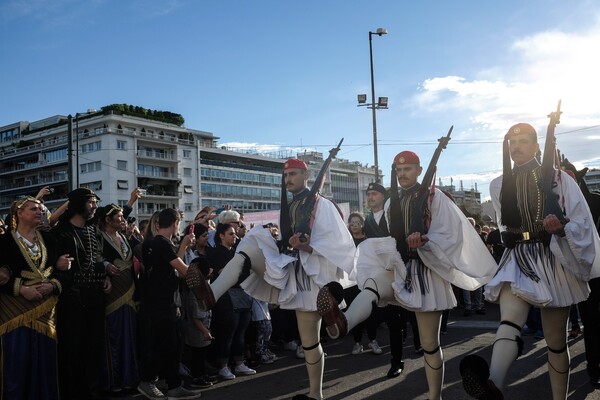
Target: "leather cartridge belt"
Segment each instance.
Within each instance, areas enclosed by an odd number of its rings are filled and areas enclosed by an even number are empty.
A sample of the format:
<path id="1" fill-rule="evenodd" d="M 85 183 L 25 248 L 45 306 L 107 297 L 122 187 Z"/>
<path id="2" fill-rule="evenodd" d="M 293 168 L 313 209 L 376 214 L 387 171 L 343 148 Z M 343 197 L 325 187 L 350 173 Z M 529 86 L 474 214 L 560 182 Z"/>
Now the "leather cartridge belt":
<path id="1" fill-rule="evenodd" d="M 513 248 L 516 244 L 527 243 L 536 243 L 541 242 L 547 244 L 551 236 L 544 231 L 534 232 L 515 232 L 504 231 L 502 234 L 502 240 L 505 246 L 509 248 Z"/>

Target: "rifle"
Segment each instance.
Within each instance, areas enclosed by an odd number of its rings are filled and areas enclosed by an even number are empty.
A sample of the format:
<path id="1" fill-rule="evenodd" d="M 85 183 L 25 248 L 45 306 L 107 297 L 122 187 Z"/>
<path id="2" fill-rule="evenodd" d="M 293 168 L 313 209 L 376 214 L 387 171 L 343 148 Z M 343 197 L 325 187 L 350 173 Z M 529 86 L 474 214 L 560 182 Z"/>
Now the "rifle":
<path id="1" fill-rule="evenodd" d="M 324 162 L 320 170 L 310 191 L 310 195 L 313 196 L 320 192 L 324 184 L 325 178 L 325 174 L 328 169 L 330 165 L 332 160 L 336 157 L 339 151 L 344 138 L 342 138 L 336 147 L 330 150 L 328 158 Z"/>
<path id="2" fill-rule="evenodd" d="M 561 106 L 561 100 L 559 100 L 556 111 L 549 114 L 550 121 L 547 130 L 546 139 L 541 169 L 542 175 L 541 184 L 541 188 L 545 196 L 543 217 L 553 214 L 564 224 L 566 223 L 563 211 L 558 201 L 559 197 L 553 190 L 556 185 L 555 181 L 556 171 L 555 167 L 556 157 L 556 146 L 555 129 L 556 125 L 560 124 Z"/>
<path id="3" fill-rule="evenodd" d="M 296 233 L 301 233 L 300 239 L 301 243 L 306 241 L 305 234 L 309 234 L 311 230 L 311 216 L 316 201 L 316 197 L 323 187 L 325 178 L 325 174 L 331 163 L 339 151 L 344 138 L 342 138 L 336 147 L 330 150 L 328 158 L 324 162 L 309 192 L 306 197 L 306 201 L 304 205 L 305 213 L 301 218 L 296 227 L 296 231 L 293 233 L 290 225 L 290 219 L 289 210 L 287 206 L 287 193 L 285 183 L 285 179 L 282 174 L 281 193 L 280 230 L 282 234 L 282 240 L 279 247 L 281 251 L 287 248 L 289 238 Z"/>
<path id="4" fill-rule="evenodd" d="M 437 168 L 437 163 L 443 149 L 445 149 L 450 139 L 450 136 L 453 130 L 453 126 L 451 126 L 446 136 L 441 137 L 438 141 L 439 143 L 433 155 L 427 170 L 423 178 L 415 198 L 411 206 L 412 210 L 411 215 L 411 233 L 418 232 L 422 234 L 427 232 L 425 211 L 427 202 L 429 195 L 429 189 L 433 181 Z"/>

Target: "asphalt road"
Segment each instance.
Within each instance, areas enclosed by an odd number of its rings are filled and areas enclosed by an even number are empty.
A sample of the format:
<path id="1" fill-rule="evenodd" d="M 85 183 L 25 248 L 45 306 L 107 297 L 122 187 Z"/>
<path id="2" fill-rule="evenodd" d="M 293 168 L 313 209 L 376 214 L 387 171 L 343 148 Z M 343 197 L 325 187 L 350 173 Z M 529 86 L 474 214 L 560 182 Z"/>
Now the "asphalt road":
<path id="1" fill-rule="evenodd" d="M 351 335 L 339 341 L 324 340 L 323 345 L 326 354 L 323 395 L 327 400 L 400 399 L 427 399 L 427 387 L 422 357 L 415 353 L 410 333 L 404 348 L 405 369 L 400 377 L 392 379 L 386 377 L 390 359 L 387 327 L 383 324 L 379 327 L 377 340 L 384 351 L 382 355 L 374 355 L 369 349 L 358 355 L 350 355 L 354 343 Z M 303 360 L 296 359 L 293 352 L 273 347 L 278 357 L 274 364 L 257 366 L 257 374 L 221 382 L 203 391 L 201 398 L 209 400 L 228 400 L 232 399 L 255 400 L 261 399 L 286 400 L 300 393 L 307 393 L 308 383 L 307 375 Z M 441 338 L 445 362 L 445 375 L 443 393 L 444 399 L 459 400 L 470 398 L 463 391 L 458 366 L 461 359 L 466 355 L 477 353 L 489 361 L 495 332 L 499 319 L 498 305 L 488 305 L 487 315 L 473 315 L 463 318 L 461 309 L 451 311 L 448 327 L 448 333 Z M 536 339 L 532 336 L 524 336 L 525 347 L 524 353 L 513 365 L 507 379 L 507 386 L 504 392 L 506 400 L 526 399 L 531 400 L 552 399 L 547 369 L 545 341 Z M 600 390 L 596 390 L 589 384 L 585 367 L 583 335 L 569 341 L 569 348 L 571 356 L 571 372 L 569 392 L 569 400 L 600 400 Z M 144 399 L 142 395 L 133 395 L 129 399 Z M 366 349 L 367 339 L 363 334 L 363 344 Z"/>

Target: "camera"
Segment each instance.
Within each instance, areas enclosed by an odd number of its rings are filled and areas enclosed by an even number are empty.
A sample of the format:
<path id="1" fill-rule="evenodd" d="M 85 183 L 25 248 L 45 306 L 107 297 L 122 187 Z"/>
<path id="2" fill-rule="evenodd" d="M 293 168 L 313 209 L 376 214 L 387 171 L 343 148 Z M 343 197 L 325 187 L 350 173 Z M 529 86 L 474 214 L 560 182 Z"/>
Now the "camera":
<path id="1" fill-rule="evenodd" d="M 145 189 L 139 189 L 140 194 L 143 196 L 145 196 L 147 194 L 147 190 Z"/>
<path id="2" fill-rule="evenodd" d="M 54 193 L 54 188 L 50 188 L 52 187 L 48 188 L 48 190 L 50 194 Z"/>

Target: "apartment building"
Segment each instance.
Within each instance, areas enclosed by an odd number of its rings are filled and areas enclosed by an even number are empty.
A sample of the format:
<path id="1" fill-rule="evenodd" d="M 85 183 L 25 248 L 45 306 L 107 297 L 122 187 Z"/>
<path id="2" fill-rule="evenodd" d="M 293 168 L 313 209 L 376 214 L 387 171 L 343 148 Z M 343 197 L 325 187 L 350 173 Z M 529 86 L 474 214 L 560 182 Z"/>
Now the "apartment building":
<path id="1" fill-rule="evenodd" d="M 0 127 L 0 215 L 7 215 L 12 200 L 27 195 L 34 195 L 45 186 L 50 186 L 55 192 L 44 198 L 48 207 L 53 210 L 65 201 L 67 192 L 77 187 L 87 187 L 95 191 L 102 200 L 101 204 L 113 203 L 122 205 L 128 202 L 132 190 L 137 187 L 145 189 L 147 194 L 139 202 L 133 214 L 145 219 L 155 211 L 167 207 L 174 207 L 184 211 L 188 221 L 200 207 L 198 160 L 198 148 L 215 146 L 217 138 L 210 133 L 186 128 L 170 122 L 165 122 L 142 116 L 140 112 L 133 110 L 131 115 L 107 107 L 101 111 L 91 110 L 75 117 L 59 115 L 31 123 L 24 121 Z"/>
<path id="2" fill-rule="evenodd" d="M 227 204 L 244 213 L 279 210 L 281 199 L 281 176 L 283 164 L 287 158 L 296 156 L 306 161 L 309 167 L 309 187 L 313 184 L 324 162 L 323 153 L 313 152 L 294 155 L 289 151 L 264 154 L 246 150 L 242 151 L 217 145 L 217 138 L 212 133 L 183 127 L 183 117 L 174 113 L 152 111 L 125 105 L 112 105 L 72 116 L 58 115 L 33 122 L 22 121 L 0 127 L 0 216 L 5 217 L 13 200 L 26 195 L 35 196 L 42 187 L 49 186 L 55 191 L 43 199 L 50 210 L 55 209 L 66 200 L 66 194 L 76 187 L 86 187 L 95 191 L 101 198 L 101 204 L 127 204 L 132 189 L 139 187 L 146 191 L 131 214 L 141 219 L 149 218 L 153 212 L 169 206 L 184 211 L 184 222 L 190 222 L 198 210 L 205 206 L 220 207 Z M 364 210 L 366 186 L 374 180 L 374 170 L 355 162 L 335 159 L 327 172 L 321 194 L 339 203 L 349 203 L 351 211 Z"/>

